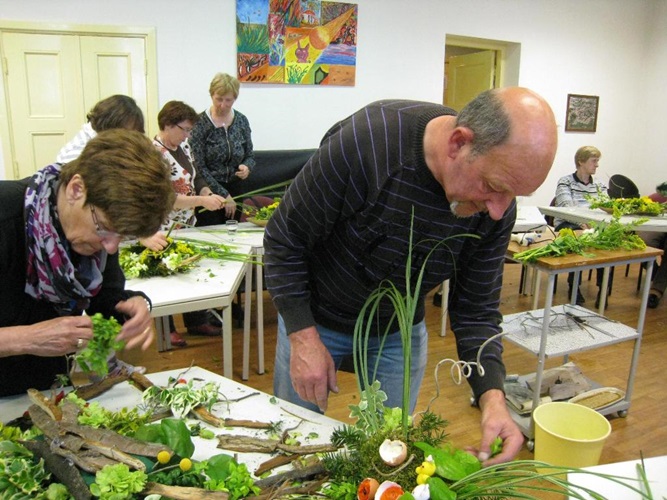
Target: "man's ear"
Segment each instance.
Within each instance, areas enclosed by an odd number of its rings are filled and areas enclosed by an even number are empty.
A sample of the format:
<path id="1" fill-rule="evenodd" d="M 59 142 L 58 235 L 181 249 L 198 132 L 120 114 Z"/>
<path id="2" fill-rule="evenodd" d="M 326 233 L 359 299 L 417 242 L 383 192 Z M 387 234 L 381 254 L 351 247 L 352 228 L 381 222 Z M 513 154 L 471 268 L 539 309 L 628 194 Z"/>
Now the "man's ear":
<path id="1" fill-rule="evenodd" d="M 461 152 L 466 145 L 471 143 L 473 139 L 474 135 L 473 131 L 467 127 L 463 127 L 459 126 L 454 129 L 450 135 L 449 140 L 449 156 L 453 158 L 457 157 Z"/>
<path id="2" fill-rule="evenodd" d="M 78 201 L 82 199 L 85 201 L 86 195 L 86 191 L 85 184 L 80 174 L 75 174 L 68 183 L 66 187 L 66 196 L 68 203 L 73 204 Z"/>

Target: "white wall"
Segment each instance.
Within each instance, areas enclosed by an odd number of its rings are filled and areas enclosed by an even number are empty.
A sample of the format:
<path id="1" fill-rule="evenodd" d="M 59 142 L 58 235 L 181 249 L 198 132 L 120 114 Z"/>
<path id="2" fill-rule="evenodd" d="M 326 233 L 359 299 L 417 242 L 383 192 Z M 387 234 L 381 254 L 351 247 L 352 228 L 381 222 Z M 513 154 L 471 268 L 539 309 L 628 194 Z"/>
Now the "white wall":
<path id="1" fill-rule="evenodd" d="M 533 197 L 522 201 L 529 204 L 548 204 L 558 177 L 574 171 L 573 156 L 578 147 L 592 143 L 604 152 L 599 173 L 603 178 L 621 172 L 634 179 L 645 193 L 662 180 L 667 151 L 663 123 L 667 102 L 663 88 L 667 70 L 667 0 L 418 0 L 357 0 L 359 7 L 358 53 L 356 87 L 319 87 L 243 84 L 236 107 L 250 118 L 256 149 L 315 147 L 330 125 L 368 102 L 381 98 L 403 97 L 441 102 L 445 35 L 449 34 L 521 43 L 520 84 L 538 91 L 551 103 L 561 129 L 559 150 L 549 178 Z M 100 0 L 0 0 L 0 18 L 7 20 L 40 21 L 53 23 L 152 26 L 157 28 L 159 100 L 181 99 L 199 110 L 209 105 L 208 84 L 218 70 L 235 74 L 235 0 L 190 0 L 186 2 L 170 0 L 117 0 L 111 3 Z M 564 133 L 563 126 L 567 93 L 600 95 L 600 107 L 597 133 Z M 0 149 L 8 146 L 3 137 Z"/>

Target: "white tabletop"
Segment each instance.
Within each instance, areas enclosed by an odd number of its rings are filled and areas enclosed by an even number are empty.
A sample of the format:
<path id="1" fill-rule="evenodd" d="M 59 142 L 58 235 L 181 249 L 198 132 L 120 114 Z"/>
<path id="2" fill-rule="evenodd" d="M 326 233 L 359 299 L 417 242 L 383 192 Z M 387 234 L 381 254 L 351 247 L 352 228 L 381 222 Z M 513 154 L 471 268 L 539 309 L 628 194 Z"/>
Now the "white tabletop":
<path id="1" fill-rule="evenodd" d="M 131 290 L 143 291 L 152 301 L 152 316 L 156 318 L 164 318 L 168 315 L 206 309 L 223 308 L 222 347 L 224 375 L 231 378 L 233 373 L 231 302 L 242 281 L 250 276 L 250 265 L 245 262 L 210 258 L 205 258 L 198 261 L 192 269 L 187 272 L 163 277 L 138 278 L 127 280 L 126 287 Z M 206 241 L 226 243 L 218 233 L 203 231 L 194 228 L 174 231 L 173 235 L 176 239 L 180 236 Z M 164 345 L 170 346 L 168 339 L 169 331 L 161 321 L 158 325 L 158 333 L 161 338 L 158 343 L 159 348 Z M 251 246 L 235 243 L 233 251 L 250 257 L 254 251 Z M 250 323 L 247 317 L 246 324 Z"/>
<path id="2" fill-rule="evenodd" d="M 228 418 L 266 422 L 282 422 L 281 429 L 285 430 L 293 428 L 301 444 L 321 444 L 330 443 L 331 432 L 344 424 L 335 420 L 279 399 L 199 367 L 193 367 L 181 376 L 188 381 L 192 379 L 219 384 L 220 393 L 228 400 L 234 400 L 249 394 L 255 394 L 238 402 L 219 403 L 214 406 L 211 412 L 220 419 Z M 193 459 L 202 460 L 219 453 L 239 454 L 239 461 L 246 464 L 251 474 L 259 464 L 271 458 L 269 454 L 232 452 L 216 448 L 218 441 L 193 437 L 195 448 Z M 141 391 L 124 381 L 92 401 L 97 401 L 106 408 L 115 411 L 124 407 L 133 408 L 141 403 Z M 27 410 L 31 403 L 26 395 L 0 399 L 0 411 L 3 423 L 20 416 Z M 227 434 L 250 436 L 268 439 L 267 431 L 240 427 L 230 428 L 216 428 L 202 422 L 201 425 L 214 431 L 216 435 Z M 146 375 L 154 384 L 166 386 L 170 377 L 179 377 L 187 368 L 156 373 Z M 188 424 L 196 421 L 188 419 Z"/>
<path id="3" fill-rule="evenodd" d="M 592 209 L 585 207 L 550 207 L 539 207 L 539 210 L 542 214 L 551 216 L 572 222 L 586 224 L 592 221 L 599 222 L 612 220 L 612 215 L 600 209 Z M 648 219 L 646 222 L 638 226 L 636 230 L 651 232 L 667 232 L 667 219 L 664 215 L 658 216 L 636 216 L 626 215 L 619 218 L 622 224 L 631 224 L 636 222 L 641 219 Z"/>
<path id="4" fill-rule="evenodd" d="M 570 474 L 568 478 L 572 483 L 587 487 L 598 493 L 608 500 L 634 500 L 643 498 L 640 494 L 621 487 L 615 482 L 589 474 Z M 644 458 L 644 465 L 652 495 L 654 499 L 667 498 L 667 456 Z M 632 479 L 638 479 L 637 465 L 641 460 L 631 461 L 609 464 L 586 468 L 585 470 L 603 474 L 607 474 L 631 478 L 623 481 L 631 486 L 638 488 L 640 483 Z M 591 498 L 583 492 L 583 498 Z"/>
<path id="5" fill-rule="evenodd" d="M 517 216 L 513 230 L 513 232 L 531 232 L 540 230 L 547 224 L 544 217 L 537 206 L 517 205 Z"/>

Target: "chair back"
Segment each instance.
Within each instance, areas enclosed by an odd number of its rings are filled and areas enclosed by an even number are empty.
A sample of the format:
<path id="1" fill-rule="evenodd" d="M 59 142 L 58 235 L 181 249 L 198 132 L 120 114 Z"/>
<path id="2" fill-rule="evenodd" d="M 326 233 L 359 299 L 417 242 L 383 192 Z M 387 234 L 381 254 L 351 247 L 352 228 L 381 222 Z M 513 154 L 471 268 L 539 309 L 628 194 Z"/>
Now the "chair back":
<path id="1" fill-rule="evenodd" d="M 633 181 L 623 175 L 615 174 L 610 177 L 608 187 L 608 196 L 613 199 L 620 198 L 635 198 L 639 197 L 639 189 Z"/>
<path id="2" fill-rule="evenodd" d="M 545 215 L 544 217 L 546 222 L 548 226 L 553 227 L 554 227 L 554 217 L 549 215 Z M 554 197 L 551 201 L 549 205 L 553 207 L 556 206 L 556 197 Z"/>

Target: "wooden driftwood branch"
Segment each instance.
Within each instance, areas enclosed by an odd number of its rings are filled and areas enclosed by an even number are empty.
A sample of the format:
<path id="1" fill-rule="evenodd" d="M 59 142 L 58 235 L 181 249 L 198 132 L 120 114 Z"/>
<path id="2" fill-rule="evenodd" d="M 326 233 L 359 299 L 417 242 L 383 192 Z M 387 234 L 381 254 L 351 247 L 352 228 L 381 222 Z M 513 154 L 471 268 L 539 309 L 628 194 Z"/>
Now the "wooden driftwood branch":
<path id="1" fill-rule="evenodd" d="M 90 500 L 92 496 L 88 487 L 74 463 L 64 458 L 53 453 L 50 449 L 46 441 L 28 440 L 20 443 L 35 455 L 43 459 L 47 469 L 54 474 L 59 481 L 66 486 L 69 493 L 76 500 Z"/>
<path id="2" fill-rule="evenodd" d="M 73 393 L 84 400 L 90 400 L 104 393 L 116 385 L 129 379 L 130 375 L 126 368 L 122 367 L 118 373 L 106 376 L 99 381 L 83 386 L 79 386 Z"/>
<path id="3" fill-rule="evenodd" d="M 339 448 L 331 444 L 297 445 L 288 445 L 274 439 L 265 439 L 246 436 L 240 436 L 221 434 L 217 436 L 219 442 L 218 448 L 234 451 L 242 452 L 273 453 L 277 451 L 282 451 L 299 455 L 303 455 L 324 452 L 331 452 L 335 451 Z"/>
<path id="4" fill-rule="evenodd" d="M 141 493 L 145 495 L 154 494 L 159 494 L 166 498 L 177 500 L 227 500 L 229 497 L 228 493 L 221 491 L 212 491 L 199 488 L 163 485 L 158 483 L 149 482 Z"/>
<path id="5" fill-rule="evenodd" d="M 326 473 L 324 466 L 319 462 L 311 466 L 299 469 L 294 469 L 259 480 L 255 482 L 255 486 L 256 486 L 263 490 L 286 482 L 287 481 L 304 480 L 312 478 Z"/>
<path id="6" fill-rule="evenodd" d="M 279 455 L 268 460 L 260 464 L 254 472 L 255 477 L 261 477 L 265 473 L 273 469 L 290 463 L 299 458 L 299 455 L 291 454 L 293 455 Z"/>

